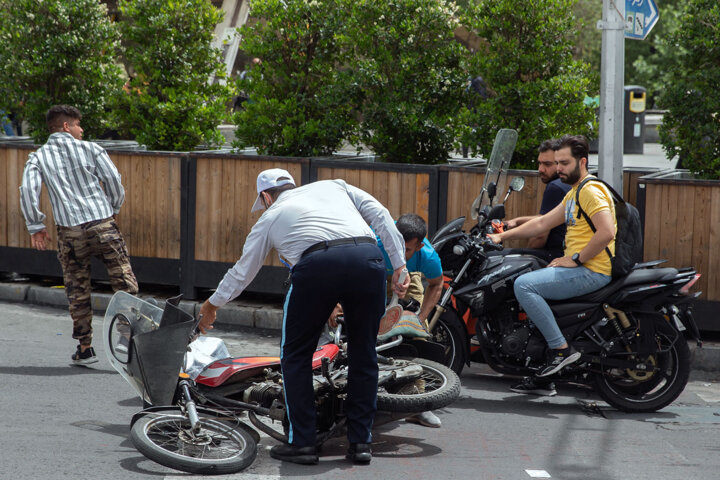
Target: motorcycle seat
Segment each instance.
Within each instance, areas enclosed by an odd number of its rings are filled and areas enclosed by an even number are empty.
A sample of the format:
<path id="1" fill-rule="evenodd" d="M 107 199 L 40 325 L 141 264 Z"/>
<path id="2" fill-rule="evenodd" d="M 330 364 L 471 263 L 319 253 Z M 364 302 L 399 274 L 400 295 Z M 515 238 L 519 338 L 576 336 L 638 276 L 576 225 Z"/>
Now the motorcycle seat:
<path id="1" fill-rule="evenodd" d="M 671 279 L 679 273 L 676 268 L 667 267 L 665 268 L 656 268 L 640 269 L 634 270 L 628 275 L 612 281 L 607 285 L 598 290 L 581 296 L 563 300 L 548 300 L 549 305 L 556 304 L 565 303 L 570 300 L 574 303 L 600 303 L 606 300 L 612 294 L 625 287 L 635 285 L 667 280 Z"/>

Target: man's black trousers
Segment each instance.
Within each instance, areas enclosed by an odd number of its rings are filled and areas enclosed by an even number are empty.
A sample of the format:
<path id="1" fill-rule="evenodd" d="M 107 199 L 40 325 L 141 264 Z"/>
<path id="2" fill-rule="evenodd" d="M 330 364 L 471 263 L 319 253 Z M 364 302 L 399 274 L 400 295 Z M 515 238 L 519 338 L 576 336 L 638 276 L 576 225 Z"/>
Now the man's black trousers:
<path id="1" fill-rule="evenodd" d="M 343 306 L 348 343 L 349 364 L 348 397 L 346 404 L 348 439 L 350 443 L 370 443 L 372 425 L 376 410 L 378 367 L 375 347 L 379 323 L 385 308 L 385 270 L 383 257 L 377 245 L 366 243 L 334 246 L 305 254 L 292 269 L 290 289 L 285 300 L 281 350 L 282 370 L 287 410 L 290 422 L 289 443 L 298 446 L 314 446 L 316 439 L 316 414 L 313 391 L 311 361 L 321 333 L 335 305 L 340 302 Z"/>

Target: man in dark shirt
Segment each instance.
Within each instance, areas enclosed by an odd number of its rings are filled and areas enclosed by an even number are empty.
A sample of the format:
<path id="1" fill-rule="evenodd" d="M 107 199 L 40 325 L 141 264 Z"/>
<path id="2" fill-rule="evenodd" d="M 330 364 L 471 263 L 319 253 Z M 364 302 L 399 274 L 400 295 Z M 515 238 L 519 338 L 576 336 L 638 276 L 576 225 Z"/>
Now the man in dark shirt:
<path id="1" fill-rule="evenodd" d="M 559 178 L 557 172 L 557 164 L 554 157 L 557 146 L 557 140 L 544 140 L 538 148 L 538 171 L 541 180 L 546 186 L 541 205 L 539 215 L 519 217 L 507 221 L 507 228 L 511 229 L 523 224 L 531 219 L 549 212 L 559 204 L 570 189 L 569 185 L 563 183 Z M 528 240 L 527 249 L 515 249 L 505 250 L 503 254 L 514 253 L 529 253 L 549 261 L 555 258 L 563 256 L 563 245 L 566 229 L 564 223 L 549 231 Z"/>

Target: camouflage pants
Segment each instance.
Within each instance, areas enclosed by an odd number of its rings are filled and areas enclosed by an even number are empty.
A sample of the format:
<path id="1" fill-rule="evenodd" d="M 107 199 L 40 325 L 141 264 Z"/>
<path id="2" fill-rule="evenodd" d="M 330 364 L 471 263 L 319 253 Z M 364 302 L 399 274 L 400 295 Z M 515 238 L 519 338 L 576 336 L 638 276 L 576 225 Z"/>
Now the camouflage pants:
<path id="1" fill-rule="evenodd" d="M 73 337 L 83 345 L 90 345 L 92 340 L 91 271 L 91 257 L 98 257 L 103 261 L 107 269 L 113 291 L 121 290 L 133 294 L 138 292 L 137 281 L 132 271 L 125 242 L 114 220 L 110 219 L 95 221 L 72 227 L 58 227 L 58 256 L 63 272 L 65 290 L 69 303 L 69 309 L 73 322 Z"/>

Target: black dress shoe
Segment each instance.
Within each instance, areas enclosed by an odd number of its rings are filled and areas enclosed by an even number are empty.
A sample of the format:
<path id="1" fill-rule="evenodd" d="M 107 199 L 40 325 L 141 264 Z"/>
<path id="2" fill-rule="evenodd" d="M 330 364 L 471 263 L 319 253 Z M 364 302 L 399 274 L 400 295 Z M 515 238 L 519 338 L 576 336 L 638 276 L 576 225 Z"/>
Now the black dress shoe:
<path id="1" fill-rule="evenodd" d="M 371 462 L 372 456 L 371 447 L 369 443 L 352 443 L 348 449 L 346 456 L 347 459 L 351 460 L 355 463 L 360 464 L 367 464 Z"/>
<path id="2" fill-rule="evenodd" d="M 306 464 L 308 465 L 317 464 L 319 460 L 318 457 L 316 447 L 312 446 L 304 447 L 295 446 L 290 444 L 282 444 L 271 447 L 270 456 L 275 459 L 300 464 Z"/>

